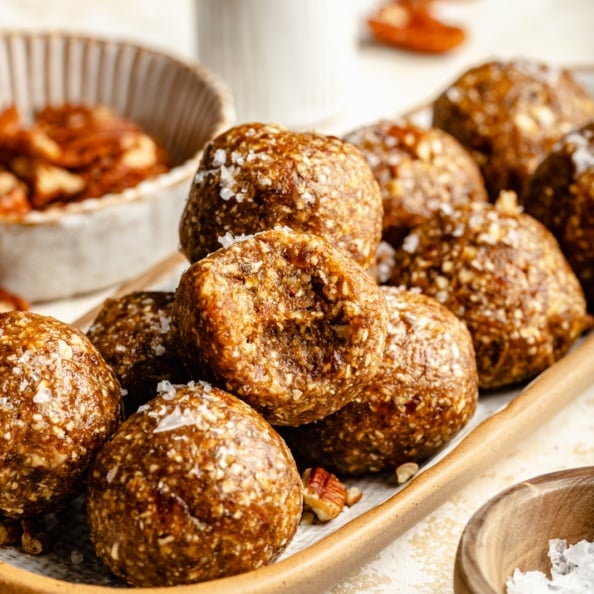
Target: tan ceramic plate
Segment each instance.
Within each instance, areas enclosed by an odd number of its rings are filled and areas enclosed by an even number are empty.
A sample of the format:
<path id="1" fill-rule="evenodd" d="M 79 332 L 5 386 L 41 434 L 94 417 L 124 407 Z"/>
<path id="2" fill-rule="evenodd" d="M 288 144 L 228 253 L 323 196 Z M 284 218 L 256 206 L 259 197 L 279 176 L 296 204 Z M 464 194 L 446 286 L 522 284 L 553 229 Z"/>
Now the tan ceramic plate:
<path id="1" fill-rule="evenodd" d="M 16 105 L 26 125 L 37 109 L 66 102 L 104 105 L 137 123 L 160 142 L 171 156 L 173 166 L 170 171 L 122 192 L 12 218 L 0 216 L 0 286 L 33 302 L 61 299 L 113 286 L 137 275 L 176 249 L 178 244 L 177 226 L 202 149 L 206 142 L 231 124 L 234 117 L 232 102 L 226 87 L 219 79 L 200 65 L 185 63 L 170 55 L 125 41 L 54 32 L 42 33 L 0 33 L 0 109 Z"/>
<path id="2" fill-rule="evenodd" d="M 438 456 L 425 465 L 419 474 L 403 487 L 398 487 L 387 476 L 353 481 L 364 493 L 363 499 L 327 525 L 301 526 L 296 537 L 280 560 L 270 566 L 251 572 L 206 583 L 175 587 L 176 594 L 265 594 L 294 594 L 322 592 L 350 573 L 447 500 L 480 471 L 495 463 L 533 431 L 583 393 L 592 383 L 592 362 L 594 358 L 594 332 L 562 359 L 521 390 L 503 391 L 482 395 L 476 414 L 464 431 Z M 94 556 L 81 511 L 75 508 L 60 520 L 59 541 L 53 552 L 39 558 L 24 555 L 13 549 L 0 549 L 0 593 L 5 594 L 107 594 L 125 586 L 107 573 Z M 140 289 L 173 289 L 186 263 L 181 255 L 173 254 L 141 276 L 121 287 L 117 295 Z M 140 594 L 171 594 L 172 588 L 132 588 Z M 85 328 L 95 316 L 95 310 L 77 320 L 78 327 Z M 586 73 L 590 88 L 594 90 L 594 69 Z M 427 109 L 414 114 L 420 120 L 427 119 Z"/>

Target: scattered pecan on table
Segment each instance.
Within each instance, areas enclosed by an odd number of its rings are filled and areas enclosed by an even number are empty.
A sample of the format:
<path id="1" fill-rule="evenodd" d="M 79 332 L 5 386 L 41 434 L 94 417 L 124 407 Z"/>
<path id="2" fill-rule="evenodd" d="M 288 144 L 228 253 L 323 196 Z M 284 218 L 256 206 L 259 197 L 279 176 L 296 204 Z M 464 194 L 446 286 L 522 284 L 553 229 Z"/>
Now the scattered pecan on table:
<path id="1" fill-rule="evenodd" d="M 407 50 L 423 53 L 436 54 L 448 52 L 462 44 L 466 38 L 466 33 L 463 28 L 442 22 L 432 14 L 431 8 L 432 0 L 394 0 L 380 7 L 367 21 L 372 34 L 376 41 Z"/>

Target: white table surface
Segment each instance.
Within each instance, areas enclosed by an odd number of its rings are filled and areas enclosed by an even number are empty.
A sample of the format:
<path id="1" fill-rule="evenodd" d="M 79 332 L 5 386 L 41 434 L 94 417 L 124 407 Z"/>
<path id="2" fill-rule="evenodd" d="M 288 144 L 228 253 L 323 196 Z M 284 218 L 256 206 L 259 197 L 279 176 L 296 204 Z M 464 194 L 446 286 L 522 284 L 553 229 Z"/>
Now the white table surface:
<path id="1" fill-rule="evenodd" d="M 444 56 L 427 56 L 411 54 L 362 42 L 353 69 L 353 84 L 346 111 L 329 127 L 339 133 L 353 126 L 383 117 L 395 116 L 430 100 L 461 72 L 470 66 L 492 58 L 528 57 L 562 65 L 594 65 L 594 0 L 450 0 L 438 4 L 442 15 L 467 27 L 470 39 L 458 51 Z M 495 466 L 487 468 L 451 499 L 368 562 L 331 589 L 332 594 L 379 593 L 449 594 L 453 591 L 452 576 L 456 548 L 462 529 L 472 513 L 490 497 L 502 489 L 525 478 L 563 468 L 594 464 L 594 371 L 593 386 L 546 425 L 539 428 Z M 190 60 L 194 60 L 193 0 L 176 0 L 168 3 L 156 0 L 101 0 L 76 3 L 69 0 L 0 2 L 0 27 L 5 28 L 56 28 L 115 35 L 150 43 Z M 108 294 L 103 293 L 63 302 L 34 306 L 35 310 L 53 315 L 65 321 L 72 321 Z M 360 0 L 362 14 L 374 6 L 374 1 Z"/>

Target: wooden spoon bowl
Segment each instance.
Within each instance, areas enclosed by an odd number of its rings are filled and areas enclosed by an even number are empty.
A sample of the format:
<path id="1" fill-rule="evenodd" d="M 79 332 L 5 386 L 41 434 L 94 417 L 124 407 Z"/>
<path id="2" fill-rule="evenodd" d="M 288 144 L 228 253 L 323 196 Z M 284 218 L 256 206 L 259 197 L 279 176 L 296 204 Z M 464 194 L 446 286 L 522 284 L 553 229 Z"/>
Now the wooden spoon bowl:
<path id="1" fill-rule="evenodd" d="M 543 475 L 524 481 L 505 490 L 488 501 L 473 515 L 464 530 L 458 546 L 454 575 L 454 589 L 456 594 L 505 594 L 507 580 L 517 567 L 524 572 L 538 570 L 550 576 L 550 561 L 548 557 L 549 539 L 565 539 L 569 546 L 583 539 L 594 541 L 594 466 L 565 470 Z"/>

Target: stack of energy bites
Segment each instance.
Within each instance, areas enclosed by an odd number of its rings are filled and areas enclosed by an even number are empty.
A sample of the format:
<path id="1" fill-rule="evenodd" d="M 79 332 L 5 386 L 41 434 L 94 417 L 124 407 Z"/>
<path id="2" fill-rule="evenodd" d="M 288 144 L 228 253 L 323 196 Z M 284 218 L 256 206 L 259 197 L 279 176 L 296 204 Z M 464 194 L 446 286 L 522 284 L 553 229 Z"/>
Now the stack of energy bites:
<path id="1" fill-rule="evenodd" d="M 179 225 L 180 246 L 189 263 L 174 291 L 145 291 L 107 300 L 86 336 L 23 311 L 0 315 L 0 358 L 3 364 L 0 424 L 5 438 L 0 457 L 18 486 L 0 498 L 0 512 L 14 520 L 62 507 L 84 490 L 91 538 L 97 554 L 114 574 L 134 586 L 166 586 L 215 579 L 268 565 L 280 556 L 296 533 L 306 504 L 325 522 L 357 499 L 338 477 L 386 474 L 421 463 L 443 448 L 471 419 L 482 391 L 525 383 L 560 358 L 591 324 L 583 288 L 591 290 L 585 247 L 593 223 L 579 214 L 591 197 L 594 103 L 568 72 L 520 61 L 489 63 L 465 74 L 435 101 L 433 127 L 422 128 L 409 121 L 377 121 L 340 137 L 288 130 L 274 124 L 244 123 L 230 129 L 208 143 Z M 93 354 L 89 369 L 72 369 L 69 362 L 78 351 Z M 15 452 L 12 436 L 24 427 L 35 437 Z M 73 434 L 94 435 L 83 456 L 75 451 Z M 15 348 L 14 327 L 34 327 L 35 340 L 24 330 Z M 59 396 L 76 388 L 96 400 Z M 47 475 L 44 490 L 27 486 Z M 56 339 L 42 342 L 40 331 Z"/>

